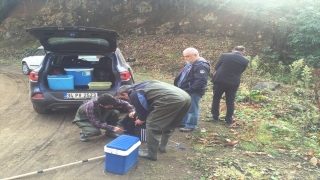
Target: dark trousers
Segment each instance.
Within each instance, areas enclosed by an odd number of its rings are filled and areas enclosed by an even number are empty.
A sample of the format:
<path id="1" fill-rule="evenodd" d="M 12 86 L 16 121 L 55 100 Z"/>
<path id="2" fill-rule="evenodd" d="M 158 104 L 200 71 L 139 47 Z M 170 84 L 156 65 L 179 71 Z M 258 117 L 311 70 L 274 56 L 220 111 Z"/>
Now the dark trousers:
<path id="1" fill-rule="evenodd" d="M 220 101 L 223 94 L 224 93 L 225 93 L 226 99 L 227 113 L 225 119 L 228 124 L 231 124 L 233 120 L 232 118 L 234 111 L 234 102 L 236 95 L 237 89 L 238 91 L 238 86 L 231 85 L 223 83 L 215 83 L 213 87 L 214 93 L 213 97 L 212 104 L 211 112 L 214 120 L 218 120 L 219 118 L 219 111 Z"/>
<path id="2" fill-rule="evenodd" d="M 101 130 L 98 128 L 93 126 L 89 120 L 89 119 L 87 120 L 82 120 L 76 121 L 78 120 L 73 121 L 81 130 L 80 134 L 84 134 L 89 137 L 92 136 L 97 136 L 101 135 Z M 102 109 L 99 117 L 99 121 L 103 123 L 107 123 L 108 125 L 117 126 L 117 123 L 120 112 L 118 110 L 110 109 Z"/>
<path id="3" fill-rule="evenodd" d="M 135 125 L 136 116 L 135 114 L 134 118 L 130 118 L 129 115 L 126 115 L 124 119 L 123 117 L 122 124 L 123 122 L 123 127 L 126 132 L 124 133 L 126 134 L 139 137 L 141 142 L 143 139 L 141 137 L 141 129 L 146 129 L 146 123 L 144 123 L 141 125 Z"/>

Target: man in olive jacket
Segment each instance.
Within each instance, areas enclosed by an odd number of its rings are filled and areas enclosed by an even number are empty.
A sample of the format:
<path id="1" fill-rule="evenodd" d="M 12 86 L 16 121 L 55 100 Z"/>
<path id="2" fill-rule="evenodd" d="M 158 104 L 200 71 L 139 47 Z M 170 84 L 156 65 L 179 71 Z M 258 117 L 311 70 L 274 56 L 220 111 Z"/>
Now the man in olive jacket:
<path id="1" fill-rule="evenodd" d="M 149 152 L 139 151 L 139 156 L 147 159 L 156 161 L 158 158 L 157 151 L 166 152 L 166 146 L 168 142 L 169 138 L 173 133 L 175 129 L 181 122 L 183 118 L 187 113 L 191 103 L 190 96 L 184 91 L 172 85 L 162 82 L 153 80 L 151 81 L 146 81 L 138 84 L 130 85 L 125 85 L 120 87 L 117 92 L 117 97 L 127 99 L 136 109 L 137 114 L 146 115 L 146 131 L 148 151 Z M 138 118 L 136 121 L 140 122 Z M 141 119 L 145 119 L 142 116 Z"/>
<path id="2" fill-rule="evenodd" d="M 234 122 L 232 117 L 234 112 L 234 102 L 238 88 L 240 84 L 240 79 L 242 74 L 245 70 L 248 65 L 249 61 L 248 59 L 244 57 L 245 47 L 241 46 L 236 46 L 231 53 L 225 53 L 221 55 L 218 61 L 215 66 L 216 73 L 213 76 L 211 81 L 214 83 L 213 87 L 214 93 L 212 103 L 211 114 L 212 112 L 213 121 L 216 122 L 219 120 L 219 107 L 221 98 L 224 92 L 225 93 L 226 99 L 227 112 L 225 117 L 226 125 L 229 126 Z"/>

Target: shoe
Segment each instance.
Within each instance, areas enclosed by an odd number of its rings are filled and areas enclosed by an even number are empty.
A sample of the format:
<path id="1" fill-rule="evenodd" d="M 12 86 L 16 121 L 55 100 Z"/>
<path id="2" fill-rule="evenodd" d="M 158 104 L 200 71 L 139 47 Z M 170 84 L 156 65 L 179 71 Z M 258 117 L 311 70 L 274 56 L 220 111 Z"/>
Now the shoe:
<path id="1" fill-rule="evenodd" d="M 105 136 L 110 136 L 108 137 L 116 138 L 120 136 L 120 135 L 114 132 L 108 131 L 106 131 L 105 134 Z"/>
<path id="2" fill-rule="evenodd" d="M 182 128 L 186 126 L 181 124 L 176 127 Z"/>
<path id="3" fill-rule="evenodd" d="M 191 128 L 183 127 L 185 128 L 180 128 L 179 131 L 182 132 L 190 132 L 194 130 L 195 129 L 189 129 Z"/>
<path id="4" fill-rule="evenodd" d="M 144 151 L 140 151 L 139 149 L 138 154 L 138 156 L 144 158 L 154 161 L 155 161 L 157 160 L 150 157 L 148 152 Z"/>
<path id="5" fill-rule="evenodd" d="M 215 123 L 217 123 L 221 121 L 218 119 L 215 119 L 211 120 Z"/>
<path id="6" fill-rule="evenodd" d="M 232 125 L 232 123 L 227 123 L 224 125 L 228 128 L 230 128 Z"/>
<path id="7" fill-rule="evenodd" d="M 84 134 L 80 134 L 80 141 L 84 142 L 88 142 L 89 141 L 89 137 Z"/>
<path id="8" fill-rule="evenodd" d="M 233 122 L 232 118 L 231 120 L 229 120 L 225 119 L 226 123 L 225 126 L 229 128 L 230 127 L 232 126 Z"/>

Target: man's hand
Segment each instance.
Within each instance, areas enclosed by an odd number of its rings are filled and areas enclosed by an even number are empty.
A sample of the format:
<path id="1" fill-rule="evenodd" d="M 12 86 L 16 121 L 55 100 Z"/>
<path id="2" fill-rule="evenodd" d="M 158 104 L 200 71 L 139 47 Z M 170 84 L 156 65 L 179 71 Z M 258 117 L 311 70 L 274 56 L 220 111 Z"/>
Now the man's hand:
<path id="1" fill-rule="evenodd" d="M 136 118 L 135 123 L 135 127 L 136 125 L 140 125 L 144 123 L 146 122 L 139 119 L 138 118 L 137 116 Z"/>
<path id="2" fill-rule="evenodd" d="M 117 133 L 120 133 L 124 131 L 120 128 L 118 127 L 115 127 L 113 131 Z"/>
<path id="3" fill-rule="evenodd" d="M 129 112 L 129 117 L 132 118 L 134 118 L 135 112 L 131 112 L 130 114 Z"/>

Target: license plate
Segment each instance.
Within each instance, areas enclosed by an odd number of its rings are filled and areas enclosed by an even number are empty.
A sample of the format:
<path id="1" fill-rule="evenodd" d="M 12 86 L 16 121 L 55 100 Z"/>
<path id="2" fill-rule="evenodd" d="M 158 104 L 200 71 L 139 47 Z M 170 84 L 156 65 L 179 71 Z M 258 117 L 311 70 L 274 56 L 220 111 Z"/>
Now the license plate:
<path id="1" fill-rule="evenodd" d="M 64 99 L 88 99 L 93 98 L 98 96 L 98 93 L 64 93 Z"/>

